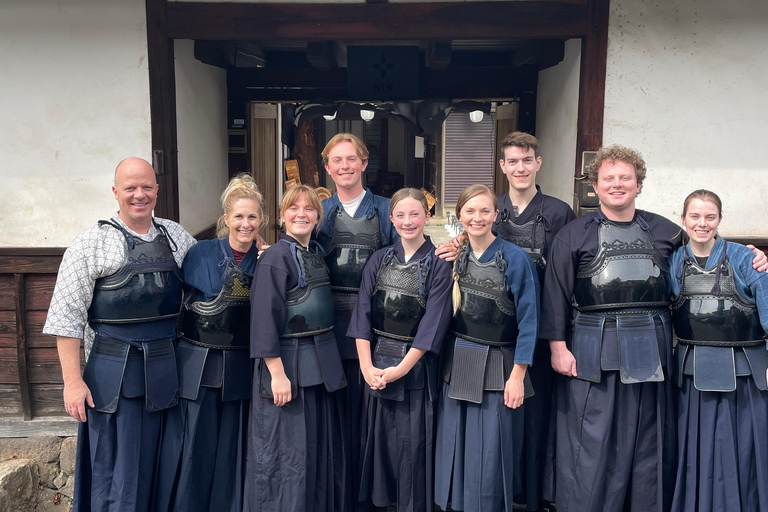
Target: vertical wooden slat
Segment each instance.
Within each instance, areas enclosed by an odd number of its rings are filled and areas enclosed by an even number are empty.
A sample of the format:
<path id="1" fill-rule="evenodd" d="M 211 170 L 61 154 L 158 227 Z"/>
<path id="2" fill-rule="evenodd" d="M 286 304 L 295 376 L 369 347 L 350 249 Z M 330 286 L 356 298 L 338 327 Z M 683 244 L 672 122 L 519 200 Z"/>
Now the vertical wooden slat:
<path id="1" fill-rule="evenodd" d="M 167 0 L 146 0 L 148 62 L 152 149 L 162 163 L 156 171 L 160 187 L 155 212 L 156 216 L 179 221 L 178 168 L 175 81 L 174 52 L 173 40 L 167 37 Z"/>
<path id="2" fill-rule="evenodd" d="M 603 143 L 603 132 L 606 76 L 608 31 L 610 0 L 589 0 L 587 14 L 588 28 L 586 36 L 582 40 L 582 47 L 579 94 L 576 159 L 575 160 L 575 176 L 579 177 L 581 173 L 582 155 L 583 151 L 597 150 Z"/>
<path id="3" fill-rule="evenodd" d="M 33 418 L 28 371 L 27 360 L 26 317 L 25 274 L 15 273 L 14 278 L 15 306 L 16 314 L 16 329 L 18 372 L 19 384 L 24 420 L 28 421 Z"/>

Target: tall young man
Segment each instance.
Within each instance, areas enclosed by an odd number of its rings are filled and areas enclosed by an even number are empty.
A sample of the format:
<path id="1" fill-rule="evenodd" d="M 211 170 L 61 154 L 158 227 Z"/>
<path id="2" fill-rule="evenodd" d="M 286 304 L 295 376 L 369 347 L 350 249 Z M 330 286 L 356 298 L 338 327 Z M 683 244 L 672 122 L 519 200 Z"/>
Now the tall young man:
<path id="1" fill-rule="evenodd" d="M 527 133 L 517 131 L 507 135 L 501 145 L 502 157 L 499 163 L 509 183 L 509 191 L 497 196 L 499 212 L 493 228 L 502 238 L 516 244 L 528 252 L 537 268 L 540 285 L 544 284 L 544 273 L 550 248 L 555 236 L 563 226 L 576 218 L 572 208 L 559 199 L 543 194 L 535 181 L 542 164 L 542 158 L 538 152 L 538 139 Z M 547 450 L 547 436 L 550 416 L 553 379 L 548 343 L 544 340 L 539 340 L 534 354 L 534 364 L 527 370 L 536 394 L 525 401 L 524 419 L 525 425 L 523 463 L 523 492 L 516 495 L 515 502 L 526 503 L 530 511 L 539 509 L 543 500 L 542 482 Z"/>
<path id="2" fill-rule="evenodd" d="M 346 336 L 351 315 L 356 303 L 363 269 L 371 255 L 378 249 L 395 243 L 399 237 L 389 218 L 389 199 L 375 195 L 362 186 L 362 174 L 367 169 L 369 152 L 364 143 L 357 137 L 348 133 L 339 133 L 329 140 L 322 152 L 323 163 L 328 174 L 336 185 L 336 194 L 323 201 L 324 218 L 319 227 L 318 240 L 325 250 L 335 308 L 334 331 L 342 358 L 347 380 L 347 387 L 341 390 L 345 429 L 347 436 L 347 454 L 346 511 L 365 509 L 367 504 L 357 502 L 360 476 L 359 463 L 361 425 L 363 410 L 364 382 L 361 378 L 355 340 Z"/>

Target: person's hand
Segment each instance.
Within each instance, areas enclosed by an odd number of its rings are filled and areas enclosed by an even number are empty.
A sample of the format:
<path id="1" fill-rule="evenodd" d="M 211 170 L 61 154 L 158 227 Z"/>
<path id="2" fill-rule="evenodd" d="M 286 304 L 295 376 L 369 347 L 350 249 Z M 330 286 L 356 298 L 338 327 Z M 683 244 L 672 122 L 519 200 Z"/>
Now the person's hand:
<path id="1" fill-rule="evenodd" d="M 449 262 L 454 261 L 457 255 L 458 251 L 460 235 L 453 238 L 451 241 L 440 244 L 436 247 L 435 255 Z"/>
<path id="2" fill-rule="evenodd" d="M 516 364 L 513 369 L 509 379 L 506 382 L 504 390 L 504 402 L 507 407 L 512 409 L 516 409 L 523 405 L 525 396 L 524 383 L 524 379 L 526 370 L 526 366 Z"/>
<path id="3" fill-rule="evenodd" d="M 87 403 L 88 407 L 93 408 L 94 404 L 90 390 L 83 380 L 80 378 L 64 385 L 63 395 L 66 412 L 79 422 L 87 422 L 87 417 L 85 404 Z"/>
<path id="4" fill-rule="evenodd" d="M 254 243 L 259 251 L 262 251 L 267 248 L 271 246 L 270 245 L 266 243 L 266 242 L 261 235 L 257 234 L 256 235 L 254 239 Z"/>
<path id="5" fill-rule="evenodd" d="M 399 365 L 395 366 L 386 368 L 381 371 L 381 379 L 386 383 L 391 383 L 401 378 L 408 373 Z"/>
<path id="6" fill-rule="evenodd" d="M 275 405 L 279 406 L 283 406 L 291 400 L 291 386 L 290 381 L 284 374 L 276 377 L 272 377 L 271 387 Z"/>
<path id="7" fill-rule="evenodd" d="M 573 355 L 566 347 L 564 341 L 550 342 L 551 356 L 551 365 L 554 370 L 564 375 L 572 377 L 576 377 L 577 373 L 575 357 Z"/>
<path id="8" fill-rule="evenodd" d="M 368 365 L 366 366 L 361 366 L 361 372 L 364 378 L 364 379 L 371 389 L 376 390 L 384 389 L 387 383 L 382 380 L 380 375 L 382 371 L 372 365 Z"/>
<path id="9" fill-rule="evenodd" d="M 763 251 L 759 249 L 752 245 L 745 246 L 750 249 L 755 253 L 755 257 L 753 260 L 753 267 L 760 272 L 766 272 L 768 269 L 768 259 Z"/>

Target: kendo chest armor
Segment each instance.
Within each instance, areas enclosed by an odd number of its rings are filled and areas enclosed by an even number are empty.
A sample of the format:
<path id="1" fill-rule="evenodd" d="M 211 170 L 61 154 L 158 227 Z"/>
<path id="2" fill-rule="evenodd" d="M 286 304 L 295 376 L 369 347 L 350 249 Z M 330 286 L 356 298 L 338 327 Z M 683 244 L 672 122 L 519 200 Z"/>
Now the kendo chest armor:
<path id="1" fill-rule="evenodd" d="M 148 322 L 172 318 L 180 315 L 183 278 L 173 256 L 168 239 L 159 226 L 160 232 L 152 241 L 145 241 L 133 236 L 117 225 L 107 221 L 99 221 L 103 225 L 109 225 L 121 231 L 126 238 L 127 248 L 125 264 L 113 275 L 96 279 L 92 302 L 89 311 L 89 321 L 94 323 L 115 324 L 124 324 Z"/>
<path id="2" fill-rule="evenodd" d="M 727 261 L 720 263 L 712 269 L 704 269 L 691 261 L 685 261 L 680 292 L 673 303 L 673 323 L 675 334 L 679 341 L 685 344 L 728 347 L 757 345 L 763 343 L 764 333 L 756 307 L 745 300 L 737 291 L 731 265 Z M 715 296 L 712 291 L 717 279 L 718 266 L 720 294 Z"/>
<path id="3" fill-rule="evenodd" d="M 334 293 L 358 293 L 364 267 L 371 256 L 380 247 L 379 236 L 379 221 L 376 213 L 360 218 L 353 218 L 346 213 L 343 208 L 339 208 L 334 220 L 333 235 L 329 243 L 325 248 L 327 268 L 330 275 L 330 284 Z"/>
<path id="4" fill-rule="evenodd" d="M 427 275 L 429 271 L 427 256 L 421 260 L 413 260 L 403 265 L 393 253 L 385 256 L 379 271 L 377 282 L 371 298 L 371 324 L 374 332 L 382 336 L 404 341 L 412 341 L 416 334 L 420 322 L 426 311 L 426 299 L 425 286 Z"/>
<path id="5" fill-rule="evenodd" d="M 230 262 L 225 273 L 223 286 L 218 296 L 210 302 L 194 302 L 185 305 L 185 309 L 182 317 L 182 337 L 193 344 L 209 348 L 229 350 L 234 349 L 245 350 L 249 348 L 250 332 L 250 303 L 249 296 L 253 277 L 238 266 Z"/>
<path id="6" fill-rule="evenodd" d="M 512 221 L 508 212 L 505 210 L 501 212 L 501 221 L 498 226 L 498 233 L 501 238 L 514 244 L 526 251 L 534 263 L 536 267 L 540 283 L 543 277 L 546 264 L 545 255 L 545 246 L 546 242 L 543 218 L 541 214 L 537 214 L 535 218 L 523 224 L 517 224 Z"/>
<path id="7" fill-rule="evenodd" d="M 301 248 L 297 243 L 295 247 L 295 254 L 305 286 L 297 286 L 287 291 L 286 302 L 287 307 L 286 322 L 281 337 L 286 338 L 312 336 L 328 331 L 333 328 L 334 309 L 329 277 L 325 262 L 319 252 L 319 246 L 313 250 Z"/>
<path id="8" fill-rule="evenodd" d="M 636 222 L 626 225 L 620 225 L 603 219 L 598 230 L 598 251 L 593 261 L 579 266 L 574 291 L 577 310 L 584 312 L 643 307 L 662 308 L 670 306 L 667 294 L 667 277 L 668 268 L 664 260 L 655 249 L 651 235 Z"/>
<path id="9" fill-rule="evenodd" d="M 459 272 L 459 283 L 461 294 L 461 306 L 454 316 L 451 325 L 452 332 L 462 338 L 482 344 L 494 346 L 507 346 L 516 344 L 518 331 L 515 306 L 507 291 L 505 276 L 506 263 L 498 252 L 495 260 L 480 264 L 474 254 L 469 252 L 463 271 Z"/>

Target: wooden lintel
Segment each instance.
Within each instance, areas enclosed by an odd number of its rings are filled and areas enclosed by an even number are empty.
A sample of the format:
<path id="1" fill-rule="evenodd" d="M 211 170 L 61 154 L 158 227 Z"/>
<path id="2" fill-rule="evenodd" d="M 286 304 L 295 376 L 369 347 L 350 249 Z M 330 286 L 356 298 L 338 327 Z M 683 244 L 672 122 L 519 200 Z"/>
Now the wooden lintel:
<path id="1" fill-rule="evenodd" d="M 255 40 L 281 41 L 290 40 L 325 41 L 331 33 L 336 40 L 369 40 L 373 39 L 400 40 L 508 39 L 512 33 L 515 38 L 568 38 L 585 36 L 587 29 L 587 5 L 590 0 L 534 0 L 530 1 L 508 1 L 454 2 L 333 4 L 329 3 L 261 3 L 167 2 L 167 37 L 183 39 Z M 146 0 L 151 3 L 161 0 Z"/>
<path id="2" fill-rule="evenodd" d="M 260 69 L 232 70 L 228 71 L 228 86 L 230 93 L 243 94 L 251 101 L 292 101 L 313 100 L 321 98 L 328 100 L 356 100 L 348 95 L 346 78 L 348 70 L 342 69 L 323 71 L 311 68 L 258 68 Z M 420 100 L 437 97 L 456 98 L 513 98 L 527 92 L 535 92 L 537 85 L 537 66 L 512 67 L 508 66 L 493 66 L 491 67 L 459 67 L 438 71 L 424 68 L 420 69 L 419 86 L 419 96 L 411 99 Z"/>
<path id="3" fill-rule="evenodd" d="M 25 274 L 15 273 L 14 278 L 16 339 L 18 376 L 23 416 L 25 421 L 32 420 L 33 416 L 28 367 L 27 359 L 28 359 L 26 332 L 26 295 L 25 286 L 26 278 Z"/>

